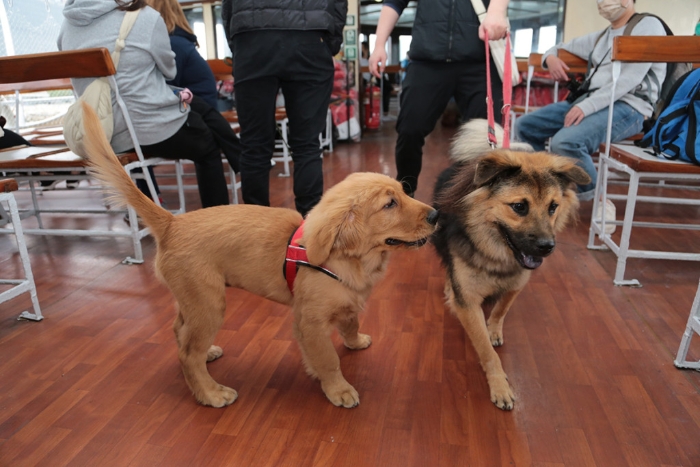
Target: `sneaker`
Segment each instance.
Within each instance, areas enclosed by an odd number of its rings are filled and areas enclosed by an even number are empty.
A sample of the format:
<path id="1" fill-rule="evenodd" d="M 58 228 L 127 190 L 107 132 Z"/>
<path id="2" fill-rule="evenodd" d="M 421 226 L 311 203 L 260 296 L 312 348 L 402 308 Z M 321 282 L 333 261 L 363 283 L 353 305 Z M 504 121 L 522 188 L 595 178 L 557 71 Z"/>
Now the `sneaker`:
<path id="1" fill-rule="evenodd" d="M 610 235 L 616 231 L 616 225 L 611 223 L 616 220 L 616 208 L 614 204 L 610 199 L 606 199 L 605 208 L 604 214 L 606 223 L 605 228 L 605 233 Z M 601 211 L 603 206 L 599 203 L 598 209 L 595 215 L 596 220 L 602 218 Z"/>

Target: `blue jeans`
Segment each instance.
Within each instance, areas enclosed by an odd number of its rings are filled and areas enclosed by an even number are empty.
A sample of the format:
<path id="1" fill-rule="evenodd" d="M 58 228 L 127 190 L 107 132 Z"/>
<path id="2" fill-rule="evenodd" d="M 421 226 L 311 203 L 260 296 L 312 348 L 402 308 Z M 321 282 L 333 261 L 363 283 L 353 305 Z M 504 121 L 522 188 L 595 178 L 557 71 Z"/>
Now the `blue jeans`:
<path id="1" fill-rule="evenodd" d="M 591 155 L 599 150 L 600 145 L 605 142 L 608 113 L 608 107 L 584 118 L 579 124 L 564 128 L 564 119 L 572 104 L 565 101 L 548 105 L 535 111 L 522 116 L 516 120 L 515 133 L 518 140 L 531 144 L 536 151 L 544 151 L 546 140 L 551 137 L 550 152 L 576 159 L 578 164 L 588 173 L 592 180 L 590 184 L 578 187 L 579 197 L 582 201 L 592 199 L 595 189 L 597 173 Z M 618 101 L 614 103 L 611 142 L 620 141 L 641 132 L 644 116 L 624 102 Z"/>

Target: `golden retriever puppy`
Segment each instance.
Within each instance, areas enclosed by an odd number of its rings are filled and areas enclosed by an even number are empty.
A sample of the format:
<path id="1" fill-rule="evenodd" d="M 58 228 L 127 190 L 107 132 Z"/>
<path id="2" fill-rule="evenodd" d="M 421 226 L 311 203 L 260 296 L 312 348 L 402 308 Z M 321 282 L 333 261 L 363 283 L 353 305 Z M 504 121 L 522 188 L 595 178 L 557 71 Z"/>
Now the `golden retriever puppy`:
<path id="1" fill-rule="evenodd" d="M 370 336 L 359 333 L 358 316 L 374 285 L 384 274 L 391 250 L 423 246 L 435 228 L 438 213 L 434 209 L 405 195 L 399 183 L 387 176 L 374 173 L 355 173 L 328 190 L 307 217 L 300 235 L 289 241 L 302 223 L 301 215 L 294 210 L 247 205 L 231 205 L 203 209 L 176 216 L 156 205 L 138 190 L 117 160 L 92 109 L 84 104 L 85 143 L 90 163 L 96 177 L 111 191 L 115 203 L 133 205 L 157 241 L 156 272 L 175 297 L 178 309 L 174 324 L 180 363 L 186 381 L 198 402 L 220 408 L 236 401 L 237 391 L 213 381 L 205 364 L 223 355 L 222 350 L 212 342 L 225 319 L 225 286 L 237 287 L 293 308 L 295 336 L 300 346 L 307 372 L 320 380 L 325 395 L 335 406 L 354 407 L 360 402 L 358 392 L 343 378 L 338 357 L 330 337 L 333 327 L 337 328 L 348 349 L 365 349 L 371 344 Z M 283 271 L 289 276 L 296 274 L 295 282 L 289 286 Z"/>
<path id="2" fill-rule="evenodd" d="M 578 202 L 574 185 L 591 183 L 589 176 L 571 159 L 542 152 L 535 153 L 501 149 L 491 151 L 487 143 L 485 120 L 475 120 L 466 123 L 454 141 L 451 154 L 454 164 L 442 173 L 435 188 L 434 204 L 441 212 L 440 224 L 433 236 L 433 242 L 446 270 L 445 292 L 448 305 L 463 325 L 477 353 L 489 384 L 492 401 L 501 409 L 509 410 L 513 408 L 515 397 L 494 347 L 503 344 L 503 321 L 514 300 L 527 283 L 531 274 L 555 248 L 555 235 L 577 214 Z M 493 306 L 487 322 L 482 307 L 485 303 Z"/>

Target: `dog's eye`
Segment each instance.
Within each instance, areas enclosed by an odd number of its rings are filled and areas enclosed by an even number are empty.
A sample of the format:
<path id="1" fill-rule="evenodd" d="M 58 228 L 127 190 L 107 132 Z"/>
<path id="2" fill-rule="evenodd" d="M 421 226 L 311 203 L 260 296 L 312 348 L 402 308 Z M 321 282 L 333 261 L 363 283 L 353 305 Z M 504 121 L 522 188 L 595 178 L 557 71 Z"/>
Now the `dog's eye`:
<path id="1" fill-rule="evenodd" d="M 520 216 L 525 216 L 528 214 L 529 208 L 527 202 L 520 202 L 518 203 L 513 203 L 510 205 L 514 212 Z"/>
<path id="2" fill-rule="evenodd" d="M 552 202 L 549 207 L 549 216 L 554 215 L 555 212 L 559 205 L 557 203 L 553 202 Z"/>
<path id="3" fill-rule="evenodd" d="M 397 204 L 396 200 L 392 198 L 389 203 L 387 203 L 384 207 L 384 209 L 388 209 L 393 208 L 397 206 Z"/>

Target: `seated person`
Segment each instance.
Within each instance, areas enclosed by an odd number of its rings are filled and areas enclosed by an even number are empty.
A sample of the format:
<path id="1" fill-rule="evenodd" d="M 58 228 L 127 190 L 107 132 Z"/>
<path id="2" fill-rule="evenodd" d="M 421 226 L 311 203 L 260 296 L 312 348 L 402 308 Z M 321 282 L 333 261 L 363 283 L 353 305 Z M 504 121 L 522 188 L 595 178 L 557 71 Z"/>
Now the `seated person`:
<path id="1" fill-rule="evenodd" d="M 214 75 L 210 67 L 197 50 L 198 42 L 177 0 L 146 0 L 146 3 L 160 13 L 164 21 L 170 36 L 170 44 L 175 56 L 177 75 L 166 83 L 179 88 L 188 88 L 194 95 L 191 105 L 193 110 L 200 114 L 211 130 L 215 139 L 234 171 L 238 173 L 241 149 L 240 141 L 225 118 L 218 112 L 218 91 Z"/>
<path id="2" fill-rule="evenodd" d="M 552 137 L 550 149 L 553 153 L 577 159 L 580 166 L 591 176 L 592 181 L 589 185 L 577 187 L 581 201 L 592 200 L 595 191 L 596 169 L 591 157 L 605 140 L 612 83 L 612 65 L 611 58 L 613 38 L 622 35 L 628 21 L 635 13 L 633 0 L 599 0 L 597 4 L 600 14 L 612 24 L 603 31 L 595 32 L 554 47 L 543 55 L 543 67 L 548 69 L 554 79 L 564 81 L 568 79 L 566 72 L 568 68 L 557 56 L 557 49 L 563 49 L 577 56 L 589 59 L 590 69 L 579 93 L 572 92 L 566 101 L 554 103 L 522 116 L 516 120 L 515 133 L 517 138 L 532 145 L 538 151 L 544 150 L 546 140 Z M 640 132 L 644 119 L 650 117 L 666 73 L 666 63 L 623 63 L 616 87 L 616 100 L 614 106 L 611 142 L 623 140 Z M 631 31 L 631 35 L 666 36 L 662 23 L 653 17 L 644 17 Z"/>
<path id="3" fill-rule="evenodd" d="M 200 114 L 181 104 L 180 99 L 166 83 L 166 79 L 173 79 L 176 75 L 175 54 L 171 51 L 169 36 L 164 22 L 159 13 L 146 5 L 145 0 L 67 0 L 63 12 L 65 18 L 57 41 L 59 50 L 71 50 L 98 47 L 104 47 L 113 52 L 126 10 L 141 10 L 125 42 L 126 46 L 122 52 L 115 77 L 120 89 L 120 94 L 126 105 L 142 150 L 147 156 L 171 159 L 188 159 L 194 162 L 202 207 L 229 204 L 228 192 L 221 159 L 221 151 L 212 132 Z M 120 106 L 114 105 L 114 133 L 110 143 L 116 152 L 126 152 L 134 147 Z M 80 95 L 91 82 L 91 78 L 73 80 L 74 87 Z"/>

